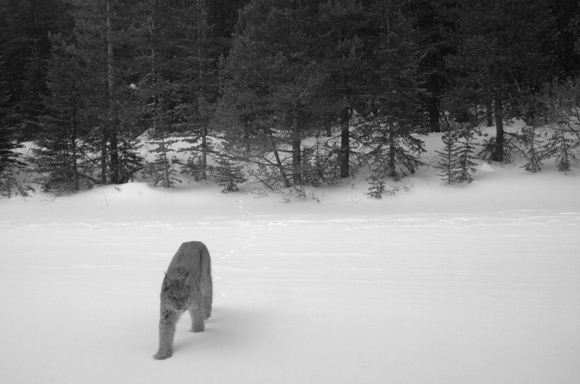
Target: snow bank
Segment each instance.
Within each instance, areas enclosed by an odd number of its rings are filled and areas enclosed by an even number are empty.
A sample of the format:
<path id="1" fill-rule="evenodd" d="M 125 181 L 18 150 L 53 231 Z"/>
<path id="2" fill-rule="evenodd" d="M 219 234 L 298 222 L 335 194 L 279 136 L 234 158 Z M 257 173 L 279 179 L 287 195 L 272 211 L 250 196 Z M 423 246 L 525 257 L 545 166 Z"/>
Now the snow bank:
<path id="1" fill-rule="evenodd" d="M 549 166 L 542 173 L 530 174 L 516 166 L 481 165 L 471 184 L 444 187 L 430 167 L 403 181 L 411 189 L 379 200 L 366 199 L 364 181 L 313 191 L 319 200 L 283 204 L 280 196 L 260 197 L 250 194 L 220 194 L 218 187 L 201 183 L 182 184 L 175 190 L 152 189 L 146 182 L 104 187 L 65 197 L 45 195 L 0 200 L 0 309 L 0 379 L 7 383 L 157 383 L 169 380 L 193 383 L 414 383 L 475 384 L 542 383 L 577 384 L 580 380 L 580 182 L 577 169 L 566 177 Z M 177 330 L 174 357 L 162 362 L 152 359 L 157 347 L 158 297 L 163 271 L 182 241 L 203 240 L 212 252 L 215 285 L 214 314 L 202 335 L 188 332 L 188 317 L 182 318 Z M 432 150 L 439 138 L 434 134 L 428 143 Z"/>

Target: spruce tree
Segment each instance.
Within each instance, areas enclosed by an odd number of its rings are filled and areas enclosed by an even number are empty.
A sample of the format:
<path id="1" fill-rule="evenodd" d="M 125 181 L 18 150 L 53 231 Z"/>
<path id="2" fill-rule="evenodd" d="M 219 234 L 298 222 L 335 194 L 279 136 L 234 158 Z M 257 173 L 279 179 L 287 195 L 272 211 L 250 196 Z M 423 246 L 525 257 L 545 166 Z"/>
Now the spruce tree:
<path id="1" fill-rule="evenodd" d="M 444 96 L 449 87 L 450 80 L 452 74 L 446 64 L 445 57 L 457 51 L 453 41 L 446 38 L 445 31 L 454 28 L 454 22 L 445 20 L 440 13 L 445 11 L 447 5 L 439 0 L 411 0 L 410 5 L 414 21 L 414 29 L 418 36 L 418 46 L 421 53 L 418 65 L 418 78 L 421 90 L 420 96 L 421 104 L 421 110 L 424 114 L 428 123 L 430 132 L 441 132 L 441 125 L 444 115 Z"/>
<path id="2" fill-rule="evenodd" d="M 155 156 L 153 161 L 145 165 L 145 171 L 153 181 L 153 186 L 161 186 L 164 188 L 173 188 L 176 182 L 182 183 L 176 176 L 177 172 L 174 166 L 175 162 L 171 155 L 171 146 L 179 140 L 173 139 L 167 139 L 162 136 L 152 141 L 148 141 L 148 144 L 152 144 L 154 148 L 148 151 Z"/>
<path id="3" fill-rule="evenodd" d="M 6 76 L 7 72 L 4 71 L 5 65 L 4 57 L 0 55 L 0 172 L 10 164 L 14 164 L 19 156 L 19 155 L 15 150 L 21 147 L 16 141 L 16 135 L 13 125 L 13 107 L 11 104 L 11 96 L 8 89 L 8 80 Z"/>
<path id="4" fill-rule="evenodd" d="M 14 126 L 10 125 L 12 109 L 10 101 L 10 96 L 7 85 L 6 72 L 3 71 L 4 65 L 4 61 L 2 56 L 0 56 L 0 194 L 10 196 L 13 188 L 17 183 L 15 176 L 19 168 L 24 165 L 20 160 L 20 154 L 16 150 L 22 146 L 17 143 Z"/>
<path id="5" fill-rule="evenodd" d="M 362 109 L 357 135 L 368 151 L 368 160 L 371 167 L 371 179 L 387 177 L 397 180 L 406 176 L 407 172 L 414 173 L 419 166 L 423 164 L 419 156 L 425 151 L 422 140 L 413 135 L 419 131 L 422 119 L 419 107 L 419 87 L 415 77 L 418 59 L 416 39 L 405 1 L 376 1 L 368 8 L 369 30 L 368 38 L 372 40 L 373 52 L 372 71 L 367 72 L 367 81 L 375 84 Z"/>
<path id="6" fill-rule="evenodd" d="M 542 163 L 543 157 L 547 154 L 543 149 L 543 144 L 536 133 L 533 127 L 526 127 L 528 126 L 522 128 L 522 139 L 526 146 L 525 155 L 527 162 L 521 167 L 526 170 L 535 173 L 541 170 Z"/>
<path id="7" fill-rule="evenodd" d="M 444 146 L 442 151 L 436 151 L 440 161 L 434 166 L 442 172 L 438 174 L 442 179 L 444 184 L 449 185 L 466 181 L 469 183 L 472 181 L 472 174 L 476 171 L 475 152 L 475 147 L 473 141 L 473 131 L 464 132 L 448 131 L 442 137 Z"/>
<path id="8" fill-rule="evenodd" d="M 458 164 L 459 153 L 457 133 L 453 131 L 447 131 L 442 137 L 442 139 L 444 146 L 442 151 L 435 151 L 440 159 L 434 167 L 441 171 L 437 175 L 441 177 L 444 184 L 449 185 L 460 182 L 460 176 Z"/>
<path id="9" fill-rule="evenodd" d="M 62 0 L 1 0 L 0 5 L 0 51 L 4 57 L 5 63 L 2 69 L 7 78 L 6 86 L 10 94 L 10 103 L 16 137 L 20 141 L 32 141 L 35 134 L 40 130 L 39 119 L 44 113 L 42 99 L 47 91 L 45 84 L 47 67 L 46 63 L 50 57 L 51 43 L 49 39 L 49 32 L 53 33 L 69 28 L 69 20 L 64 13 L 68 6 Z"/>
<path id="10" fill-rule="evenodd" d="M 554 82 L 545 86 L 542 95 L 542 102 L 546 107 L 547 113 L 551 121 L 552 134 L 548 138 L 543 149 L 543 158 L 555 157 L 558 170 L 566 173 L 570 171 L 573 163 L 578 162 L 578 150 L 580 146 L 580 82 L 576 79 L 571 79 L 564 82 Z"/>
<path id="11" fill-rule="evenodd" d="M 181 1 L 156 0 L 151 2 L 142 10 L 146 14 L 147 24 L 144 46 L 139 57 L 140 73 L 135 85 L 139 89 L 139 94 L 147 106 L 143 111 L 142 119 L 155 133 L 153 139 L 178 135 L 191 146 L 179 150 L 191 154 L 191 158 L 199 158 L 201 162 L 196 178 L 205 178 L 208 155 L 211 151 L 211 142 L 208 138 L 209 132 L 209 122 L 213 111 L 211 106 L 214 102 L 217 95 L 217 57 L 219 49 L 208 22 L 207 5 L 205 0 Z"/>
<path id="12" fill-rule="evenodd" d="M 571 165 L 574 163 L 578 163 L 577 151 L 580 146 L 578 138 L 573 136 L 572 133 L 567 124 L 559 124 L 554 127 L 554 131 L 547 141 L 544 149 L 545 157 L 549 158 L 551 157 L 555 157 L 556 164 L 559 171 L 562 172 L 567 173 L 571 171 Z"/>
<path id="13" fill-rule="evenodd" d="M 83 188 L 89 187 L 97 183 L 99 169 L 97 164 L 90 160 L 90 154 L 95 148 L 91 146 L 88 139 L 90 131 L 89 126 L 92 120 L 88 119 L 84 112 L 87 106 L 85 102 L 85 94 L 91 91 L 84 86 L 82 65 L 77 56 L 73 47 L 67 42 L 67 38 L 61 35 L 52 36 L 53 46 L 52 58 L 49 64 L 47 86 L 50 92 L 44 99 L 46 112 L 41 121 L 43 128 L 38 134 L 35 142 L 34 157 L 35 171 L 39 174 L 38 181 L 45 191 L 53 191 L 57 193 L 76 192 Z"/>
<path id="14" fill-rule="evenodd" d="M 185 125 L 185 111 L 192 108 L 185 108 L 192 96 L 179 75 L 187 70 L 187 65 L 184 61 L 188 56 L 183 49 L 183 42 L 190 27 L 182 17 L 189 15 L 184 5 L 180 3 L 171 6 L 162 0 L 154 0 L 145 5 L 143 11 L 146 21 L 145 37 L 141 43 L 138 59 L 139 71 L 132 88 L 141 102 L 140 118 L 150 137 L 147 142 L 153 149 L 148 150 L 155 156 L 153 161 L 146 164 L 144 170 L 151 178 L 154 186 L 161 186 L 165 188 L 174 187 L 176 181 L 180 181 L 175 177 L 176 171 L 171 154 L 173 145 L 178 141 L 170 135 L 185 134 L 189 130 Z"/>
<path id="15" fill-rule="evenodd" d="M 504 122 L 517 115 L 517 109 L 510 104 L 529 96 L 522 92 L 523 86 L 536 87 L 549 79 L 551 58 L 543 49 L 554 35 L 554 18 L 551 16 L 547 0 L 520 0 L 506 1 L 484 0 L 468 0 L 460 2 L 448 0 L 449 5 L 445 15 L 450 22 L 455 22 L 456 27 L 449 31 L 448 38 L 458 46 L 457 52 L 446 57 L 446 62 L 450 69 L 456 71 L 455 82 L 455 91 L 463 95 L 454 100 L 472 101 L 472 105 L 463 103 L 463 111 L 468 111 L 477 105 L 493 104 L 493 110 L 496 132 L 490 157 L 490 161 L 503 162 L 507 160 Z"/>
<path id="16" fill-rule="evenodd" d="M 237 140 L 244 140 L 244 136 L 252 135 L 254 143 L 262 143 L 261 153 L 275 151 L 275 162 L 262 158 L 262 164 L 269 162 L 278 169 L 285 185 L 290 187 L 290 179 L 286 174 L 286 169 L 290 169 L 292 183 L 296 185 L 302 184 L 302 139 L 321 119 L 321 107 L 319 95 L 327 73 L 321 62 L 316 60 L 318 37 L 315 33 L 316 19 L 311 9 L 315 5 L 300 1 L 278 0 L 254 0 L 241 12 L 230 54 L 222 67 L 222 97 L 220 114 L 231 113 L 237 129 L 229 132 L 231 137 L 237 136 Z M 291 148 L 288 165 L 280 155 L 278 146 L 280 141 Z"/>
<path id="17" fill-rule="evenodd" d="M 244 166 L 234 164 L 227 155 L 222 154 L 217 158 L 217 163 L 212 172 L 212 178 L 219 186 L 223 187 L 222 193 L 236 192 L 239 190 L 238 185 L 247 181 L 247 180 L 242 170 Z"/>
<path id="18" fill-rule="evenodd" d="M 383 195 L 386 191 L 386 175 L 382 174 L 378 172 L 373 172 L 367 180 L 369 184 L 368 192 L 366 194 L 370 197 L 377 199 L 381 199 Z"/>
<path id="19" fill-rule="evenodd" d="M 368 68 L 368 47 L 363 46 L 369 41 L 364 39 L 367 24 L 363 6 L 358 0 L 330 0 L 321 4 L 320 11 L 319 34 L 324 37 L 321 42 L 321 48 L 325 53 L 325 59 L 329 73 L 325 94 L 337 108 L 333 111 L 329 110 L 331 123 L 335 121 L 338 115 L 340 122 L 340 146 L 338 150 L 338 159 L 340 166 L 340 177 L 345 178 L 350 176 L 351 143 L 350 132 L 352 128 L 352 115 L 364 96 L 368 93 L 369 86 L 364 80 L 364 75 Z"/>
<path id="20" fill-rule="evenodd" d="M 73 43 L 77 58 L 82 62 L 82 80 L 85 88 L 90 88 L 92 92 L 83 94 L 86 118 L 90 120 L 91 134 L 89 138 L 92 145 L 99 150 L 100 173 L 99 178 L 101 184 L 119 184 L 131 180 L 140 169 L 140 162 L 136 153 L 135 140 L 141 129 L 137 125 L 138 105 L 135 101 L 130 85 L 132 81 L 131 76 L 139 70 L 135 59 L 137 47 L 144 29 L 144 21 L 139 11 L 141 1 L 135 0 L 122 2 L 118 0 L 70 0 L 75 7 L 73 13 L 75 23 Z"/>
<path id="21" fill-rule="evenodd" d="M 457 149 L 458 153 L 458 181 L 461 182 L 467 181 L 469 184 L 472 180 L 472 174 L 476 172 L 476 149 L 473 136 L 473 131 L 468 131 L 463 134 L 463 137 L 459 140 Z"/>

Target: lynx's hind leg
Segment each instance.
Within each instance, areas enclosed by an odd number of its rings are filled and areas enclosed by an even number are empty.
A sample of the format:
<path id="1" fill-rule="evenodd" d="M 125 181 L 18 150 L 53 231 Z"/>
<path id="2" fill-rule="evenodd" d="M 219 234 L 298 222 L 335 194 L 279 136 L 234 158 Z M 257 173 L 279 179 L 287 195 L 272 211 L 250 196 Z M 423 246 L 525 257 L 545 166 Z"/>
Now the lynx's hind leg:
<path id="1" fill-rule="evenodd" d="M 212 298 L 211 287 L 208 294 L 208 292 L 202 292 L 203 301 L 203 305 L 204 319 L 206 320 L 210 318 L 212 313 Z"/>
<path id="2" fill-rule="evenodd" d="M 210 265 L 209 252 L 203 260 L 200 287 L 201 295 L 203 299 L 204 311 L 204 317 L 206 320 L 210 318 L 212 314 L 213 294 L 213 284 L 211 274 L 211 267 Z"/>
<path id="3" fill-rule="evenodd" d="M 204 332 L 205 330 L 204 314 L 203 305 L 200 303 L 195 303 L 189 308 L 190 316 L 191 314 L 192 326 L 191 331 L 196 333 L 199 332 Z"/>

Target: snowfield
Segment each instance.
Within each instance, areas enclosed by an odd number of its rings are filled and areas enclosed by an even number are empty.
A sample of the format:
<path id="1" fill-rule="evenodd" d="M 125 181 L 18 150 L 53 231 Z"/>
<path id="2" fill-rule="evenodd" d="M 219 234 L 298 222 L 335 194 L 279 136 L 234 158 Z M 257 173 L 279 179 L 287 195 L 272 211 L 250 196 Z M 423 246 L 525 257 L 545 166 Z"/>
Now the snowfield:
<path id="1" fill-rule="evenodd" d="M 70 196 L 57 197 L 39 192 L 31 197 L 0 200 L 0 382 L 5 383 L 86 383 L 253 383 L 320 383 L 573 384 L 580 383 L 580 175 L 577 167 L 568 175 L 560 174 L 550 162 L 541 172 L 533 175 L 514 165 L 482 164 L 470 185 L 443 186 L 431 166 L 402 181 L 411 189 L 375 201 L 364 196 L 367 187 L 361 182 L 313 190 L 317 200 L 282 202 L 279 195 L 219 194 L 219 187 L 203 183 L 185 183 L 173 190 L 154 189 L 144 182 L 98 188 Z M 159 292 L 164 270 L 181 243 L 192 240 L 205 241 L 212 256 L 214 282 L 214 312 L 205 333 L 191 334 L 189 316 L 185 315 L 178 324 L 173 358 L 156 362 Z M 431 157 L 441 135 L 427 137 Z"/>

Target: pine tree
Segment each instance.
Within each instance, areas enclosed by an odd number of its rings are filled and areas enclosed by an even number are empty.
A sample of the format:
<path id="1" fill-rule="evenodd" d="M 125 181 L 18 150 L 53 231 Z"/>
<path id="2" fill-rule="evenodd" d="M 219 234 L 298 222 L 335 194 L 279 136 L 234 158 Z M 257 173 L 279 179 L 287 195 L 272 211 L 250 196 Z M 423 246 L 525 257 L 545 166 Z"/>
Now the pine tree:
<path id="1" fill-rule="evenodd" d="M 460 182 L 460 173 L 458 165 L 459 153 L 457 132 L 449 131 L 442 136 L 442 139 L 444 146 L 442 151 L 436 151 L 439 158 L 439 160 L 435 166 L 435 168 L 440 169 L 441 173 L 436 174 L 442 178 L 444 184 L 449 185 Z"/>
<path id="2" fill-rule="evenodd" d="M 147 143 L 153 146 L 151 153 L 155 155 L 154 161 L 145 165 L 145 172 L 152 178 L 154 187 L 160 185 L 165 188 L 174 187 L 176 181 L 181 182 L 174 176 L 177 172 L 171 154 L 171 148 L 178 140 L 170 139 L 170 135 L 185 134 L 191 129 L 186 122 L 186 115 L 191 112 L 192 91 L 185 86 L 180 74 L 184 74 L 188 69 L 187 59 L 189 51 L 184 47 L 184 41 L 191 26 L 184 20 L 188 15 L 187 6 L 181 3 L 171 5 L 162 0 L 154 0 L 145 5 L 143 11 L 147 16 L 145 37 L 138 57 L 139 67 L 139 77 L 133 86 L 143 105 L 140 117 L 147 128 L 151 138 Z"/>
<path id="3" fill-rule="evenodd" d="M 4 71 L 5 65 L 4 57 L 0 55 L 0 194 L 10 196 L 14 187 L 18 187 L 19 184 L 16 178 L 17 174 L 25 165 L 21 160 L 21 155 L 17 150 L 23 146 L 18 143 L 13 117 L 13 111 L 14 107 L 11 102 L 11 96 L 8 89 L 8 80 L 6 77 L 7 72 Z"/>
<path id="4" fill-rule="evenodd" d="M 541 100 L 551 121 L 551 127 L 553 131 L 544 145 L 543 152 L 543 158 L 555 157 L 557 166 L 559 171 L 567 173 L 571 170 L 571 166 L 574 162 L 578 162 L 578 148 L 580 148 L 580 82 L 576 79 L 571 79 L 565 82 L 554 82 L 545 86 L 542 93 Z"/>
<path id="5" fill-rule="evenodd" d="M 139 69 L 135 60 L 136 50 L 145 25 L 139 13 L 140 0 L 121 2 L 117 0 L 70 0 L 75 7 L 73 12 L 75 27 L 73 33 L 75 55 L 81 64 L 83 89 L 91 89 L 91 93 L 83 93 L 83 98 L 87 123 L 91 128 L 91 135 L 86 138 L 99 151 L 100 171 L 99 179 L 101 184 L 118 184 L 130 181 L 141 168 L 136 151 L 135 139 L 140 130 L 137 126 L 138 107 L 130 86 L 131 81 L 130 76 Z"/>
<path id="6" fill-rule="evenodd" d="M 476 150 L 475 145 L 473 141 L 473 131 L 469 131 L 464 133 L 463 137 L 459 141 L 457 149 L 458 153 L 458 181 L 461 182 L 467 181 L 469 184 L 473 180 L 471 175 L 476 172 L 477 163 L 475 162 L 476 158 Z"/>
<path id="7" fill-rule="evenodd" d="M 219 51 L 208 24 L 207 5 L 205 0 L 181 1 L 156 0 L 151 2 L 142 10 L 147 16 L 147 28 L 143 45 L 148 49 L 142 49 L 139 59 L 141 73 L 135 84 L 142 99 L 146 100 L 147 108 L 143 110 L 142 119 L 157 134 L 153 136 L 181 135 L 190 146 L 179 150 L 200 159 L 201 163 L 196 178 L 204 179 L 208 155 L 211 151 L 211 142 L 208 138 L 210 118 L 213 112 L 211 107 L 217 95 L 217 65 L 216 58 Z"/>
<path id="8" fill-rule="evenodd" d="M 351 173 L 350 168 L 351 146 L 350 132 L 352 128 L 352 115 L 362 98 L 368 92 L 368 84 L 363 82 L 368 63 L 365 53 L 369 49 L 364 47 L 365 40 L 361 37 L 365 32 L 366 22 L 362 4 L 357 0 L 330 0 L 320 5 L 319 35 L 324 36 L 320 49 L 325 51 L 325 59 L 328 63 L 329 75 L 326 83 L 328 88 L 325 92 L 325 96 L 329 97 L 336 110 L 329 110 L 331 122 L 338 114 L 341 126 L 340 135 L 340 144 L 338 160 L 340 165 L 340 178 L 349 177 Z"/>
<path id="9" fill-rule="evenodd" d="M 533 127 L 529 127 L 525 126 L 527 127 L 522 128 L 522 137 L 527 149 L 526 148 L 525 154 L 527 162 L 521 167 L 526 170 L 535 173 L 541 170 L 542 162 L 543 158 L 546 154 L 545 149 L 543 151 L 543 143 L 539 139 Z"/>
<path id="10" fill-rule="evenodd" d="M 573 133 L 566 124 L 559 124 L 554 127 L 554 133 L 549 138 L 545 145 L 544 152 L 546 158 L 555 157 L 557 167 L 560 172 L 566 173 L 570 172 L 572 163 L 578 163 L 577 151 L 580 146 L 578 138 L 570 134 Z"/>
<path id="11" fill-rule="evenodd" d="M 0 55 L 0 172 L 10 163 L 14 163 L 19 156 L 15 149 L 22 147 L 15 142 L 16 136 L 12 125 L 11 125 L 13 118 L 13 108 L 10 101 L 11 97 L 7 86 L 8 82 L 6 77 L 4 57 Z"/>
<path id="12" fill-rule="evenodd" d="M 387 121 L 377 126 L 377 121 L 373 121 L 373 125 L 374 135 L 367 145 L 371 150 L 368 155 L 370 165 L 373 174 L 398 180 L 403 177 L 407 176 L 407 172 L 414 173 L 420 165 L 424 165 L 419 156 L 425 152 L 423 141 L 412 136 L 409 128 L 396 122 Z"/>
<path id="13" fill-rule="evenodd" d="M 62 35 L 56 35 L 51 37 L 53 42 L 53 52 L 48 71 L 48 80 L 47 85 L 50 92 L 43 100 L 46 112 L 41 121 L 43 128 L 38 134 L 35 143 L 34 158 L 35 170 L 39 175 L 38 181 L 43 187 L 45 191 L 53 191 L 57 193 L 76 192 L 82 188 L 86 188 L 98 183 L 98 165 L 92 162 L 89 157 L 93 149 L 86 140 L 90 131 L 88 126 L 90 122 L 83 113 L 86 107 L 84 95 L 90 89 L 85 89 L 83 84 L 81 64 L 75 54 L 74 47 L 70 46 Z"/>
<path id="14" fill-rule="evenodd" d="M 250 134 L 256 143 L 263 143 L 262 150 L 274 151 L 276 159 L 272 165 L 278 169 L 285 184 L 290 187 L 290 181 L 286 174 L 287 166 L 279 155 L 278 141 L 284 141 L 291 149 L 290 169 L 293 184 L 302 185 L 302 139 L 320 118 L 319 93 L 326 77 L 326 70 L 316 58 L 317 36 L 314 32 L 315 20 L 310 4 L 285 0 L 254 0 L 241 12 L 230 54 L 222 67 L 222 88 L 221 115 L 228 111 L 234 115 L 236 131 L 230 131 L 230 135 L 241 141 Z"/>
<path id="15" fill-rule="evenodd" d="M 6 85 L 10 95 L 10 103 L 16 137 L 20 141 L 32 141 L 40 128 L 39 121 L 44 112 L 42 100 L 47 91 L 45 84 L 47 67 L 46 62 L 50 56 L 51 43 L 48 37 L 50 32 L 56 32 L 67 29 L 69 21 L 65 16 L 66 4 L 59 0 L 1 0 L 0 5 L 0 51 L 4 57 L 5 63 L 2 69 L 8 79 Z"/>
<path id="16" fill-rule="evenodd" d="M 446 65 L 445 57 L 455 52 L 456 48 L 452 40 L 446 39 L 444 31 L 454 28 L 453 21 L 449 22 L 439 14 L 445 11 L 447 5 L 438 0 L 410 0 L 411 10 L 415 20 L 414 29 L 418 35 L 418 45 L 421 52 L 418 68 L 418 79 L 420 83 L 421 91 L 420 97 L 422 110 L 428 122 L 430 132 L 441 132 L 441 122 L 444 111 L 443 101 L 445 93 L 449 87 L 449 81 L 452 75 Z"/>
<path id="17" fill-rule="evenodd" d="M 173 188 L 176 182 L 182 183 L 176 176 L 177 172 L 174 166 L 175 163 L 171 157 L 171 146 L 179 141 L 177 140 L 166 139 L 162 136 L 155 140 L 146 142 L 156 147 L 149 150 L 150 153 L 156 155 L 154 161 L 145 165 L 145 172 L 151 177 L 154 186 L 161 186 L 164 188 Z"/>
<path id="18" fill-rule="evenodd" d="M 367 181 L 369 182 L 369 186 L 367 194 L 369 196 L 377 199 L 381 199 L 383 195 L 386 191 L 386 181 L 385 183 L 386 175 L 376 172 L 372 172 Z"/>
<path id="19" fill-rule="evenodd" d="M 247 180 L 242 170 L 244 166 L 233 164 L 228 156 L 222 154 L 217 158 L 217 163 L 212 172 L 212 178 L 219 186 L 223 187 L 222 193 L 236 192 L 239 190 L 238 185 L 247 181 Z"/>
<path id="20" fill-rule="evenodd" d="M 444 184 L 449 185 L 466 181 L 469 183 L 472 181 L 472 175 L 476 170 L 477 163 L 475 161 L 475 147 L 473 141 L 473 131 L 462 132 L 448 131 L 442 137 L 444 146 L 442 151 L 436 151 L 440 161 L 434 166 L 442 172 L 438 174 L 442 179 Z"/>
<path id="21" fill-rule="evenodd" d="M 303 155 L 303 180 L 306 185 L 310 185 L 316 187 L 335 184 L 341 179 L 341 159 L 335 155 L 337 148 L 333 145 L 329 145 L 328 141 L 317 136 L 314 144 L 310 146 L 304 146 Z M 355 171 L 349 163 L 349 168 L 350 172 Z"/>
<path id="22" fill-rule="evenodd" d="M 418 59 L 417 46 L 405 2 L 393 1 L 376 1 L 368 8 L 369 26 L 368 36 L 371 40 L 374 52 L 371 70 L 367 74 L 367 82 L 375 84 L 364 105 L 356 135 L 368 151 L 368 161 L 371 167 L 371 178 L 389 177 L 398 180 L 409 172 L 413 174 L 422 163 L 420 156 L 425 151 L 422 141 L 414 136 L 422 121 L 419 105 L 419 88 L 415 77 Z"/>
<path id="23" fill-rule="evenodd" d="M 446 65 L 458 74 L 454 78 L 454 92 L 462 96 L 453 98 L 464 106 L 460 109 L 466 112 L 478 105 L 493 105 L 496 129 L 496 138 L 489 143 L 493 145 L 490 160 L 500 162 L 506 161 L 506 144 L 504 128 L 504 122 L 517 115 L 517 109 L 510 104 L 529 96 L 521 91 L 526 87 L 533 88 L 548 80 L 550 75 L 549 66 L 551 58 L 543 48 L 555 34 L 554 23 L 546 0 L 520 0 L 506 1 L 484 0 L 469 0 L 463 1 L 449 0 L 447 9 L 444 16 L 456 25 L 455 29 L 450 29 L 448 38 L 458 46 L 457 52 L 446 57 Z"/>
<path id="24" fill-rule="evenodd" d="M 0 194 L 10 196 L 13 188 L 17 183 L 15 175 L 24 164 L 20 160 L 20 155 L 16 150 L 22 146 L 17 143 L 14 127 L 9 124 L 11 114 L 10 97 L 7 86 L 7 82 L 3 68 L 4 61 L 2 56 L 0 56 Z"/>

